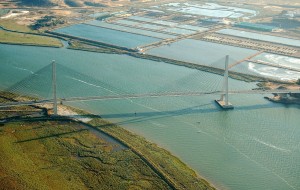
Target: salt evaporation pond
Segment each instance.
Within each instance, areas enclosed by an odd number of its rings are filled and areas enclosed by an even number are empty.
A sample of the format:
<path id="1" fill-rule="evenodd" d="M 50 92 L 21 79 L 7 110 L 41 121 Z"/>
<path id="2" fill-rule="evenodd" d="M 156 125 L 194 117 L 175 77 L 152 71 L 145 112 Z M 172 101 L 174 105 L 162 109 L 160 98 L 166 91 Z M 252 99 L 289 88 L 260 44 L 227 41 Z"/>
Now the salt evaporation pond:
<path id="1" fill-rule="evenodd" d="M 300 72 L 288 70 L 289 69 L 284 69 L 276 67 L 258 64 L 251 62 L 244 62 L 242 63 L 241 63 L 232 68 L 231 70 L 234 71 L 246 74 L 254 75 L 277 80 L 286 81 L 290 82 L 298 80 L 300 77 Z"/>
<path id="2" fill-rule="evenodd" d="M 150 22 L 153 23 L 158 24 L 166 26 L 173 27 L 177 25 L 177 23 L 169 21 L 159 20 L 155 20 Z"/>
<path id="3" fill-rule="evenodd" d="M 83 24 L 76 24 L 78 25 L 67 26 L 69 27 L 62 28 L 55 30 L 55 32 L 74 36 L 82 38 L 101 42 L 128 48 L 135 48 L 135 47 L 159 41 L 160 39 L 152 37 L 135 34 L 104 28 L 89 25 Z"/>
<path id="4" fill-rule="evenodd" d="M 162 30 L 165 32 L 173 33 L 181 35 L 187 34 L 187 35 L 196 33 L 195 31 L 191 30 L 184 29 L 180 28 L 169 28 Z"/>
<path id="5" fill-rule="evenodd" d="M 300 69 L 300 60 L 299 58 L 295 58 L 286 56 L 279 55 L 267 53 L 263 53 L 251 59 L 252 60 L 261 61 L 269 63 L 275 65 L 283 66 L 298 69 Z"/>
<path id="6" fill-rule="evenodd" d="M 167 97 L 127 100 L 79 102 L 71 105 L 99 114 L 104 118 L 121 125 L 125 128 L 141 135 L 167 149 L 177 156 L 220 189 L 244 190 L 255 189 L 289 190 L 300 189 L 300 164 L 299 160 L 300 154 L 300 109 L 296 106 L 287 106 L 272 103 L 264 99 L 262 95 L 240 95 L 230 95 L 230 101 L 235 105 L 235 109 L 230 111 L 223 111 L 212 101 L 220 96 L 209 95 L 198 97 L 183 97 L 171 98 Z M 54 59 L 59 63 L 74 70 L 72 73 L 57 69 L 59 97 L 95 95 L 130 92 L 134 93 L 199 90 L 204 91 L 220 89 L 222 84 L 222 76 L 211 74 L 180 66 L 140 59 L 122 55 L 105 54 L 77 51 L 66 49 L 6 45 L 0 44 L 0 71 L 1 90 L 7 88 L 23 79 L 48 64 Z M 251 89 L 257 87 L 253 84 L 231 79 L 229 81 L 231 89 Z M 75 76 L 75 72 L 81 72 L 90 77 L 95 78 L 94 82 Z M 209 62 L 214 56 L 213 52 L 206 52 L 208 61 L 203 57 L 203 62 Z M 51 72 L 47 79 L 51 82 Z M 248 54 L 241 49 L 242 54 Z M 109 89 L 102 88 L 103 85 Z"/>
<path id="7" fill-rule="evenodd" d="M 169 38 L 174 38 L 177 36 L 162 33 L 146 30 L 144 30 L 136 28 L 124 26 L 113 24 L 108 23 L 95 20 L 87 22 L 87 24 L 95 26 L 97 26 L 111 29 L 118 30 L 131 33 L 143 35 L 152 37 L 164 39 Z"/>
<path id="8" fill-rule="evenodd" d="M 259 40 L 264 41 L 270 42 L 287 45 L 293 46 L 300 47 L 300 40 L 293 39 L 281 37 L 274 36 L 257 33 L 244 31 L 240 30 L 230 29 L 224 29 L 217 31 L 217 33 L 223 34 L 240 37 L 251 39 Z"/>
<path id="9" fill-rule="evenodd" d="M 134 21 L 128 20 L 124 20 L 126 19 L 122 20 L 118 20 L 114 23 L 118 23 L 128 25 L 133 26 L 141 24 L 142 23 Z"/>
<path id="10" fill-rule="evenodd" d="M 185 40 L 178 41 L 169 45 L 161 46 L 157 48 L 154 48 L 146 52 L 149 54 L 162 57 L 188 62 L 196 64 L 205 65 L 210 65 L 214 67 L 220 68 L 224 69 L 224 57 L 229 54 L 230 58 L 230 62 L 233 63 L 254 54 L 258 51 L 243 48 L 225 45 L 218 44 L 204 41 L 189 39 L 183 39 Z"/>
<path id="11" fill-rule="evenodd" d="M 146 29 L 156 30 L 160 30 L 166 27 L 152 24 L 141 24 L 138 26 Z"/>
<path id="12" fill-rule="evenodd" d="M 196 3 L 170 3 L 162 6 L 160 6 L 166 8 L 167 10 L 189 14 L 200 15 L 212 17 L 216 17 L 225 18 L 225 17 L 232 18 L 249 17 L 253 17 L 256 16 L 256 11 L 254 10 L 239 8 L 238 7 L 224 6 L 218 4 L 212 3 L 205 3 L 204 5 L 200 5 Z"/>
<path id="13" fill-rule="evenodd" d="M 144 22 L 151 22 L 155 19 L 151 18 L 138 16 L 132 16 L 128 18 L 130 19 Z"/>
<path id="14" fill-rule="evenodd" d="M 117 25 L 118 23 L 127 25 L 135 27 L 146 28 L 144 29 L 159 30 L 164 28 L 166 28 L 158 25 L 149 24 L 146 24 L 139 22 L 128 20 L 120 20 L 116 21 Z"/>
<path id="15" fill-rule="evenodd" d="M 204 31 L 208 30 L 208 28 L 202 27 L 191 25 L 178 25 L 175 27 L 179 28 L 188 29 L 189 30 L 200 31 Z"/>

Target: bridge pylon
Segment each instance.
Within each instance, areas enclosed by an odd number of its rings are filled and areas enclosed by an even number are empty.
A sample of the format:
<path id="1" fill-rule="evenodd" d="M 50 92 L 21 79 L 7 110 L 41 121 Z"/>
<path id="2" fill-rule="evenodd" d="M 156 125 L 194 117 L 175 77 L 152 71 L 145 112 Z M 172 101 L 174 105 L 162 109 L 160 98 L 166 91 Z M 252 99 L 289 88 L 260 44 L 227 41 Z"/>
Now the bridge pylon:
<path id="1" fill-rule="evenodd" d="M 57 94 L 56 89 L 57 91 L 56 84 L 56 64 L 54 60 L 52 62 L 52 84 L 53 100 L 53 116 L 57 116 Z"/>
<path id="2" fill-rule="evenodd" d="M 234 108 L 232 104 L 229 101 L 229 95 L 228 90 L 229 92 L 228 85 L 229 85 L 228 82 L 228 69 L 229 69 L 228 65 L 229 59 L 229 55 L 226 55 L 225 64 L 224 81 L 224 83 L 222 91 L 225 93 L 220 95 L 222 96 L 221 97 L 220 100 L 215 100 L 219 106 L 223 108 L 224 109 L 232 109 Z"/>

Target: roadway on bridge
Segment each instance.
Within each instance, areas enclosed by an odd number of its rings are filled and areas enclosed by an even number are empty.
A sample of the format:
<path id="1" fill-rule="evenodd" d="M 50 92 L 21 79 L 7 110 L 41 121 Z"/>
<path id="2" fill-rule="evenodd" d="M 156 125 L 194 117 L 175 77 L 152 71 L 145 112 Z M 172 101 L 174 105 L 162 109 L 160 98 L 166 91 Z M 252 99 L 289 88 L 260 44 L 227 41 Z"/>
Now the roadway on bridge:
<path id="1" fill-rule="evenodd" d="M 221 95 L 226 93 L 223 91 L 212 91 L 210 92 L 178 92 L 160 93 L 156 93 L 134 94 L 121 95 L 105 96 L 101 96 L 81 97 L 59 98 L 56 100 L 59 102 L 76 102 L 83 101 L 108 100 L 129 99 L 148 98 L 169 97 L 195 96 L 214 95 Z M 298 90 L 250 90 L 230 91 L 227 93 L 232 94 L 266 94 L 279 93 L 277 94 L 284 93 L 300 93 L 300 89 Z M 12 102 L 8 103 L 0 104 L 0 108 L 7 107 L 17 106 L 34 105 L 50 103 L 52 103 L 55 101 L 52 99 L 46 99 L 42 100 L 30 101 L 16 102 Z"/>

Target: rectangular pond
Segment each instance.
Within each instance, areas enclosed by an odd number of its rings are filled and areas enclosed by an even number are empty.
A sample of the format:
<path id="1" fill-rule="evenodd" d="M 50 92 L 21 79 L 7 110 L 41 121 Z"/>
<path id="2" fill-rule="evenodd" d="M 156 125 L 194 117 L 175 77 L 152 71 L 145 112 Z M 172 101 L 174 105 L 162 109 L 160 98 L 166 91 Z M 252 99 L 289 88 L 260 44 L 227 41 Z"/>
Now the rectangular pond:
<path id="1" fill-rule="evenodd" d="M 177 36 L 162 33 L 151 31 L 139 29 L 137 28 L 124 26 L 113 24 L 100 21 L 93 20 L 93 21 L 88 22 L 85 24 L 90 24 L 90 25 L 102 27 L 111 29 L 118 30 L 126 32 L 138 34 L 152 37 L 157 38 L 163 39 L 170 38 L 174 38 Z"/>
<path id="2" fill-rule="evenodd" d="M 190 30 L 179 28 L 167 28 L 163 30 L 162 31 L 170 33 L 179 34 L 177 35 L 181 35 L 188 34 L 186 35 L 191 34 L 197 33 L 195 32 L 197 31 Z"/>
<path id="3" fill-rule="evenodd" d="M 186 39 L 174 43 L 149 50 L 147 53 L 152 55 L 188 62 L 203 65 L 209 65 L 213 67 L 222 68 L 223 70 L 225 63 L 225 56 L 228 55 L 230 56 L 230 63 L 233 63 L 254 54 L 258 51 L 248 49 L 219 44 L 208 42 L 197 40 L 190 39 Z"/>
<path id="4" fill-rule="evenodd" d="M 116 23 L 119 24 L 117 23 L 121 24 L 133 26 L 141 24 L 140 22 L 134 21 L 123 19 L 122 20 L 118 20 L 114 22 Z"/>
<path id="5" fill-rule="evenodd" d="M 205 16 L 226 18 L 226 17 L 230 18 L 251 17 L 252 17 L 256 16 L 256 12 L 255 10 L 239 8 L 240 7 L 224 6 L 214 3 L 207 3 L 203 4 L 197 3 L 170 3 L 162 6 L 163 7 L 168 10 L 171 11 L 179 12 L 187 14 L 201 15 Z"/>
<path id="6" fill-rule="evenodd" d="M 128 18 L 130 19 L 144 22 L 150 22 L 154 20 L 153 18 L 144 17 L 138 16 L 132 16 Z"/>
<path id="7" fill-rule="evenodd" d="M 260 61 L 269 63 L 275 65 L 276 65 L 293 68 L 298 69 L 300 70 L 300 59 L 298 58 L 296 58 L 285 56 L 274 54 L 267 53 L 263 53 L 251 59 L 252 60 Z M 299 77 L 300 79 L 300 76 Z"/>
<path id="8" fill-rule="evenodd" d="M 121 24 L 128 25 L 130 26 L 142 28 L 153 30 L 159 30 L 165 28 L 165 27 L 153 24 L 144 23 L 136 21 L 134 21 L 123 19 L 124 20 L 120 20 L 116 21 L 117 25 L 118 23 Z"/>
<path id="9" fill-rule="evenodd" d="M 200 31 L 205 31 L 209 29 L 207 28 L 198 26 L 190 25 L 178 25 L 175 27 L 180 28 L 181 28 L 189 30 Z"/>
<path id="10" fill-rule="evenodd" d="M 179 23 L 169 21 L 161 20 L 155 20 L 150 22 L 153 23 L 158 24 L 171 27 L 172 26 L 173 27 L 177 25 Z"/>
<path id="11" fill-rule="evenodd" d="M 161 26 L 153 24 L 141 24 L 138 26 L 146 29 L 156 30 L 160 30 L 166 27 L 162 26 Z"/>
<path id="12" fill-rule="evenodd" d="M 234 36 L 245 38 L 258 40 L 270 42 L 286 45 L 294 46 L 296 47 L 300 47 L 300 40 L 293 39 L 281 37 L 268 35 L 264 34 L 257 33 L 244 31 L 240 30 L 230 29 L 224 29 L 217 31 L 217 33 Z"/>
<path id="13" fill-rule="evenodd" d="M 96 41 L 114 45 L 122 47 L 131 48 L 135 48 L 135 47 L 159 41 L 160 39 L 152 37 L 141 35 L 124 32 L 121 31 L 104 28 L 89 25 L 83 24 L 76 24 L 78 25 L 67 26 L 69 27 L 61 28 L 54 31 L 56 32 L 73 36 L 82 38 Z"/>

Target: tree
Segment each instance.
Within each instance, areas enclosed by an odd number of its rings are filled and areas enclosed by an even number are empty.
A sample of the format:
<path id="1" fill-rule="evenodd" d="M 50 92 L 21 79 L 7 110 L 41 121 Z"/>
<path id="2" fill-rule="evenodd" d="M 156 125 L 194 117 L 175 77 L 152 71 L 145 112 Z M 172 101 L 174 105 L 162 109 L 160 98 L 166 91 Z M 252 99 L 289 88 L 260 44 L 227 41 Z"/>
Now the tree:
<path id="1" fill-rule="evenodd" d="M 296 83 L 296 84 L 300 85 L 300 78 L 299 78 Z"/>

